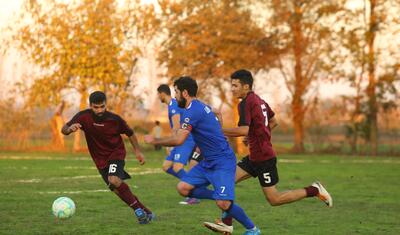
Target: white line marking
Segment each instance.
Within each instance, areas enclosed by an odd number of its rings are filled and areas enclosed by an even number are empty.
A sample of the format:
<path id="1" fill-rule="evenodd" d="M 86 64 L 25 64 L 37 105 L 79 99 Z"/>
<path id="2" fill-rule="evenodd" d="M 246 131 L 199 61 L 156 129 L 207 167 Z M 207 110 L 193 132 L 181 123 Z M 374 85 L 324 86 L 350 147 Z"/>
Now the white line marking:
<path id="1" fill-rule="evenodd" d="M 86 175 L 67 177 L 52 177 L 44 179 L 32 178 L 34 179 L 27 179 L 17 180 L 14 182 L 21 183 L 39 183 L 43 181 L 52 180 L 64 180 L 79 179 L 98 178 L 102 177 L 98 174 L 99 175 Z M 154 169 L 149 168 L 143 171 L 139 172 L 128 173 L 130 174 L 133 175 L 139 175 L 158 174 L 163 173 L 163 170 L 158 168 Z"/>

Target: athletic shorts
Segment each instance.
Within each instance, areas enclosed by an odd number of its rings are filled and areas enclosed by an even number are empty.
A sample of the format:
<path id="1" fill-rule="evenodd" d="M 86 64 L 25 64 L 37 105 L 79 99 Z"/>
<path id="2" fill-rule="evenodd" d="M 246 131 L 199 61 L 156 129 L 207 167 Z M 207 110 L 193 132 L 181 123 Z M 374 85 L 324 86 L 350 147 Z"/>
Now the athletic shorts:
<path id="1" fill-rule="evenodd" d="M 212 165 L 212 167 L 206 167 L 205 161 L 202 161 L 191 169 L 181 180 L 197 188 L 202 187 L 206 187 L 211 184 L 214 189 L 213 200 L 235 200 L 235 180 L 236 166 L 234 158 L 230 159 L 225 156 L 222 160 L 216 161 L 213 163 L 207 162 L 207 166 Z"/>
<path id="2" fill-rule="evenodd" d="M 131 177 L 124 169 L 125 161 L 123 160 L 110 160 L 108 163 L 107 167 L 103 168 L 104 169 L 99 169 L 99 173 L 100 173 L 104 181 L 107 185 L 109 184 L 108 180 L 108 176 L 118 176 L 118 177 L 123 180 L 132 178 Z"/>
<path id="3" fill-rule="evenodd" d="M 181 163 L 184 165 L 186 165 L 191 157 L 192 157 L 192 153 L 195 148 L 195 143 L 192 141 L 188 142 L 186 142 L 182 145 L 174 147 L 170 153 L 166 158 L 165 160 L 171 161 L 175 163 Z"/>
<path id="4" fill-rule="evenodd" d="M 260 185 L 263 187 L 267 187 L 275 185 L 279 182 L 278 170 L 276 165 L 277 161 L 276 157 L 275 157 L 271 159 L 259 162 L 253 162 L 249 160 L 249 156 L 246 156 L 237 163 L 237 167 L 238 166 L 242 169 L 248 173 L 253 177 L 258 177 Z"/>
<path id="5" fill-rule="evenodd" d="M 197 152 L 196 149 L 196 147 L 195 147 L 192 152 L 192 154 L 190 160 L 193 160 L 199 162 L 203 160 L 204 158 L 202 154 L 200 153 L 202 152 Z"/>

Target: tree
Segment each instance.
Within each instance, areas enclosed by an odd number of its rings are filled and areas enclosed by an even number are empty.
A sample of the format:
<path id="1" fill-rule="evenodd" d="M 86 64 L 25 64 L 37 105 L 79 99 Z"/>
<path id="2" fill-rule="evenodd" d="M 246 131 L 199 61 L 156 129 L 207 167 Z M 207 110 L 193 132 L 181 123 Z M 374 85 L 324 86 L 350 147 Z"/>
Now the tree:
<path id="1" fill-rule="evenodd" d="M 287 52 L 286 54 L 278 54 L 279 69 L 291 95 L 291 109 L 292 121 L 294 129 L 294 145 L 293 150 L 296 152 L 303 152 L 305 135 L 304 124 L 304 116 L 307 110 L 308 102 L 307 104 L 306 96 L 313 82 L 322 77 L 329 78 L 328 72 L 331 66 L 330 62 L 327 55 L 333 47 L 330 40 L 331 32 L 331 25 L 335 22 L 337 13 L 341 11 L 341 1 L 295 0 L 275 0 L 271 1 L 255 1 L 263 4 L 269 8 L 272 12 L 271 16 L 268 20 L 270 27 L 269 33 L 274 35 L 279 41 L 279 46 Z"/>
<path id="2" fill-rule="evenodd" d="M 184 75 L 192 75 L 199 83 L 199 97 L 209 101 L 218 96 L 222 103 L 236 109 L 238 103 L 237 99 L 231 99 L 227 92 L 229 88 L 229 75 L 238 69 L 245 68 L 255 71 L 265 68 L 275 53 L 271 39 L 266 37 L 263 29 L 253 22 L 250 11 L 242 6 L 239 1 L 224 0 L 220 1 L 215 0 L 171 1 L 160 1 L 162 11 L 161 18 L 164 38 L 158 60 L 168 68 L 167 75 L 171 79 Z M 233 122 L 238 123 L 238 113 L 234 110 L 233 115 Z M 238 140 L 235 145 L 240 146 Z"/>
<path id="3" fill-rule="evenodd" d="M 400 55 L 397 50 L 395 44 L 399 36 L 398 19 L 392 15 L 399 10 L 400 5 L 394 1 L 382 1 L 373 0 L 369 1 L 364 1 L 360 7 L 353 9 L 349 9 L 342 15 L 341 20 L 338 24 L 342 25 L 338 34 L 338 39 L 345 50 L 337 50 L 341 52 L 332 53 L 331 56 L 337 58 L 337 66 L 334 72 L 347 79 L 355 90 L 355 95 L 348 95 L 347 99 L 352 107 L 351 113 L 350 123 L 348 131 L 351 137 L 351 145 L 353 154 L 357 152 L 357 140 L 360 133 L 370 144 L 370 153 L 376 156 L 378 149 L 378 114 L 379 110 L 386 112 L 389 107 L 394 107 L 394 101 L 397 91 L 395 84 L 399 79 L 399 64 L 395 58 L 399 58 Z M 379 36 L 394 43 L 390 45 L 383 43 L 376 43 L 376 38 Z"/>
<path id="4" fill-rule="evenodd" d="M 45 107 L 60 103 L 62 92 L 69 92 L 73 90 L 81 94 L 79 109 L 85 109 L 89 90 L 100 89 L 109 94 L 111 107 L 116 107 L 117 111 L 121 111 L 122 105 L 129 95 L 128 89 L 133 85 L 132 74 L 141 52 L 137 42 L 148 37 L 152 27 L 153 8 L 141 5 L 139 0 L 127 2 L 123 7 L 118 7 L 117 0 L 93 0 L 73 1 L 69 3 L 55 0 L 30 0 L 25 2 L 24 10 L 19 19 L 19 25 L 16 29 L 12 42 L 29 60 L 39 67 L 40 71 L 36 74 L 33 85 L 28 88 L 27 94 L 28 100 L 26 104 Z M 79 131 L 75 139 L 74 150 L 79 147 Z"/>

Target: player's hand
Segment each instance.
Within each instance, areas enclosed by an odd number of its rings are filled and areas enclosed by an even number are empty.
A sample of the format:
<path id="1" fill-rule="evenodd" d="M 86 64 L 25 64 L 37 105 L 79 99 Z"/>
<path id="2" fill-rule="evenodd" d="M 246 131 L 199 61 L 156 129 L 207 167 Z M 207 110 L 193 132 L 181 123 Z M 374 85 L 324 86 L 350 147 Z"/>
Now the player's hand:
<path id="1" fill-rule="evenodd" d="M 82 127 L 81 124 L 77 123 L 72 124 L 70 127 L 69 125 L 68 131 L 69 129 L 70 133 L 75 132 L 81 128 Z"/>
<path id="2" fill-rule="evenodd" d="M 156 139 L 151 135 L 145 135 L 144 138 L 145 143 L 149 144 L 153 144 L 151 143 Z"/>
<path id="3" fill-rule="evenodd" d="M 248 146 L 248 136 L 245 136 L 242 141 L 245 146 Z"/>
<path id="4" fill-rule="evenodd" d="M 136 152 L 135 156 L 136 154 L 136 159 L 138 160 L 140 165 L 144 165 L 145 163 L 145 158 L 142 152 Z"/>

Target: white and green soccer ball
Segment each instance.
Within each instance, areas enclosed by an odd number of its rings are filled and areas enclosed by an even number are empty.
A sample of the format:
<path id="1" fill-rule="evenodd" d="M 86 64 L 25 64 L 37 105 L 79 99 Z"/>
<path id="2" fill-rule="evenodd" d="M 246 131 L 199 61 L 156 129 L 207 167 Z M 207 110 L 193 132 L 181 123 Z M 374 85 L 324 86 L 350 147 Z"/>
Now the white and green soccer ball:
<path id="1" fill-rule="evenodd" d="M 73 215 L 74 215 L 76 207 L 75 208 L 75 203 L 70 198 L 66 197 L 59 197 L 53 202 L 52 209 L 53 214 L 59 219 L 65 219 L 69 218 Z"/>

